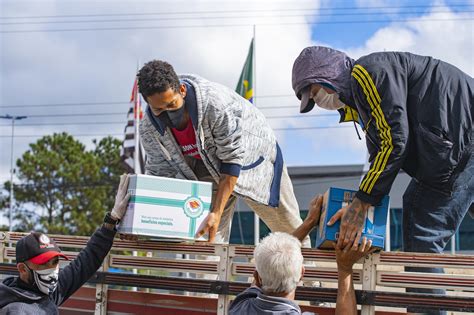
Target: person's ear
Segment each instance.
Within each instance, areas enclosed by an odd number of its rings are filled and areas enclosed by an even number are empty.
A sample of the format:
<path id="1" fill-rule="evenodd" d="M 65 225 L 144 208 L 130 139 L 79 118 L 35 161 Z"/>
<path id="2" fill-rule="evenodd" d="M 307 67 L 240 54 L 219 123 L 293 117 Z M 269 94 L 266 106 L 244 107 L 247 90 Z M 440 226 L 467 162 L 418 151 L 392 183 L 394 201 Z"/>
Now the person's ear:
<path id="1" fill-rule="evenodd" d="M 254 273 L 253 273 L 255 285 L 260 288 L 262 287 L 262 282 L 257 270 L 254 270 Z"/>
<path id="2" fill-rule="evenodd" d="M 29 283 L 31 279 L 30 270 L 26 264 L 24 263 L 18 263 L 17 265 L 17 269 L 19 273 L 20 279 L 21 279 L 25 282 Z"/>
<path id="3" fill-rule="evenodd" d="M 305 267 L 303 265 L 301 271 L 301 276 L 300 280 L 301 282 L 304 276 L 305 271 Z"/>
<path id="4" fill-rule="evenodd" d="M 18 263 L 17 265 L 17 269 L 21 275 L 21 273 L 24 273 L 28 272 L 28 270 L 24 263 Z"/>
<path id="5" fill-rule="evenodd" d="M 183 84 L 180 84 L 180 88 L 179 91 L 181 95 L 184 98 L 185 97 L 187 92 L 186 86 L 183 82 Z"/>

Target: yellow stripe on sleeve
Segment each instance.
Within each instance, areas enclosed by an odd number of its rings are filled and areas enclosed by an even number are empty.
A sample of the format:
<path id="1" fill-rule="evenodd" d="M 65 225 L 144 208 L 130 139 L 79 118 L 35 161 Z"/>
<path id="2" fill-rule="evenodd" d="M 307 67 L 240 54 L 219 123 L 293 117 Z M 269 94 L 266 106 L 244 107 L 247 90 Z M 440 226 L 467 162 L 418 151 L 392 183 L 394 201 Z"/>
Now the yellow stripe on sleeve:
<path id="1" fill-rule="evenodd" d="M 361 65 L 356 65 L 353 69 L 352 76 L 357 80 L 363 91 L 371 108 L 371 112 L 375 120 L 377 129 L 379 132 L 379 136 L 381 140 L 381 148 L 377 155 L 373 164 L 360 186 L 361 190 L 369 194 L 370 194 L 376 182 L 386 166 L 389 157 L 393 149 L 393 143 L 391 133 L 391 129 L 386 120 L 381 109 L 381 99 L 373 81 L 368 72 Z"/>
<path id="2" fill-rule="evenodd" d="M 373 176 L 374 173 L 377 172 L 381 164 L 380 162 L 385 153 L 384 151 L 379 151 L 371 168 L 363 181 L 360 186 L 360 189 L 365 192 L 367 192 L 367 184 Z M 364 92 L 366 95 L 371 108 L 375 107 L 374 106 L 371 99 L 370 98 L 369 92 L 365 87 L 364 83 L 360 77 L 354 71 L 353 76 L 358 80 L 359 84 L 363 87 Z M 380 119 L 376 112 L 372 109 L 372 114 L 375 118 L 377 129 L 381 129 L 380 123 Z"/>

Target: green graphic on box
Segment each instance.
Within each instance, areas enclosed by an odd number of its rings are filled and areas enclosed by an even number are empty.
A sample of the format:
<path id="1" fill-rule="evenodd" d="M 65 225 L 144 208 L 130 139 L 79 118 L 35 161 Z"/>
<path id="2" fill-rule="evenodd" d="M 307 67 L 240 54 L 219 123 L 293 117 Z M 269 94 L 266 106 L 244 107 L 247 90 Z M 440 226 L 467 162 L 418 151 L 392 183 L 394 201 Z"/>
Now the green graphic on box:
<path id="1" fill-rule="evenodd" d="M 152 236 L 174 237 L 190 239 L 194 239 L 197 227 L 204 219 L 210 211 L 212 194 L 212 184 L 205 182 L 191 181 L 159 177 L 144 175 L 134 175 L 130 178 L 129 189 L 132 195 L 129 204 L 129 208 L 119 228 L 119 232 Z"/>

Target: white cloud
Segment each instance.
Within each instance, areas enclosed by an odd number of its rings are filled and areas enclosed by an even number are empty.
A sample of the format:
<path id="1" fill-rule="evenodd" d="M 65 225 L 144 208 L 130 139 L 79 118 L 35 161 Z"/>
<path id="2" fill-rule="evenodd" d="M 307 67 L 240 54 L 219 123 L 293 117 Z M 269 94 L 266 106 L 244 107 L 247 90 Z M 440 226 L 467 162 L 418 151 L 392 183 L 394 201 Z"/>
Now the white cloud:
<path id="1" fill-rule="evenodd" d="M 436 9 L 418 18 L 402 23 L 395 23 L 389 26 L 380 29 L 360 47 L 353 47 L 345 50 L 353 57 L 356 58 L 369 53 L 377 51 L 406 51 L 423 55 L 429 55 L 434 57 L 451 63 L 470 75 L 474 76 L 474 59 L 472 56 L 474 49 L 474 22 L 471 15 L 467 13 L 452 12 L 448 7 L 437 7 Z"/>
<path id="2" fill-rule="evenodd" d="M 30 115 L 25 123 L 65 123 L 69 126 L 16 127 L 16 135 L 41 135 L 64 130 L 74 134 L 95 133 L 122 133 L 124 125 L 99 125 L 77 126 L 72 122 L 111 121 L 124 120 L 132 83 L 138 60 L 142 63 L 156 58 L 169 61 L 179 73 L 195 73 L 234 88 L 244 62 L 253 32 L 252 24 L 257 23 L 257 87 L 259 95 L 280 94 L 291 95 L 291 68 L 294 59 L 303 48 L 311 44 L 311 30 L 304 16 L 290 17 L 274 17 L 278 15 L 295 15 L 293 11 L 274 11 L 279 9 L 304 7 L 307 14 L 318 9 L 319 1 L 295 3 L 291 1 L 268 1 L 238 3 L 222 2 L 216 7 L 215 2 L 197 1 L 183 3 L 142 1 L 138 4 L 133 1 L 101 1 L 87 6 L 78 1 L 27 1 L 2 1 L 2 16 L 43 16 L 115 13 L 159 13 L 155 16 L 137 15 L 114 17 L 97 17 L 17 19 L 11 21 L 34 21 L 45 22 L 100 19 L 155 19 L 155 21 L 102 23 L 3 25 L 2 31 L 14 30 L 137 27 L 174 26 L 178 28 L 158 28 L 108 31 L 5 33 L 1 34 L 1 60 L 2 64 L 0 101 L 1 105 L 123 101 L 124 105 L 108 106 L 88 106 L 24 108 L 20 105 L 15 108 L 2 109 L 1 113 Z M 261 109 L 266 115 L 298 115 L 298 105 L 295 97 L 267 98 L 259 100 L 259 106 L 296 106 L 277 110 Z M 1 182 L 8 178 L 10 149 L 0 151 L 1 172 L 0 177 Z M 15 159 L 21 155 L 35 139 L 15 138 Z M 33 118 L 39 114 L 59 114 L 64 113 L 91 113 L 88 117 L 44 118 Z M 10 128 L 0 127 L 2 147 L 9 148 Z M 123 111 L 124 116 L 96 117 L 94 113 Z M 215 14 L 171 14 L 182 11 L 187 12 L 211 11 L 232 12 Z M 228 16 L 223 19 L 207 19 L 181 20 L 185 17 Z M 291 22 L 297 25 L 260 25 L 279 22 Z M 223 25 L 228 24 L 238 26 L 198 27 L 204 25 Z M 271 124 L 276 127 L 282 121 L 271 119 Z M 292 120 L 284 120 L 282 126 L 286 126 Z M 280 141 L 284 142 L 284 134 L 279 133 Z M 88 138 L 79 138 L 87 143 L 91 144 Z M 187 25 L 194 25 L 197 27 L 179 28 Z M 172 17 L 177 20 L 159 20 Z"/>
<path id="3" fill-rule="evenodd" d="M 268 17 L 272 15 L 293 14 L 298 12 L 276 12 L 271 10 L 290 8 L 305 8 L 305 15 L 318 11 L 319 1 L 312 2 L 264 1 L 239 3 L 221 2 L 217 8 L 215 2 L 197 1 L 183 3 L 142 1 L 138 2 L 101 1 L 87 6 L 79 2 L 48 1 L 30 2 L 2 1 L 2 14 L 6 16 L 90 14 L 127 12 L 125 13 L 167 13 L 169 15 L 113 17 L 115 19 L 134 19 L 157 18 L 155 21 L 84 24 L 3 26 L 3 30 L 17 29 L 56 28 L 64 29 L 118 27 L 208 25 L 232 24 L 241 26 L 213 27 L 137 29 L 131 30 L 0 34 L 2 67 L 0 104 L 25 104 L 124 101 L 123 105 L 84 107 L 25 109 L 20 107 L 1 111 L 13 114 L 90 113 L 90 117 L 66 118 L 29 118 L 27 122 L 61 122 L 70 123 L 77 121 L 124 120 L 137 60 L 142 63 L 157 58 L 166 60 L 173 64 L 178 72 L 195 73 L 231 87 L 235 86 L 248 50 L 253 31 L 252 24 L 257 22 L 257 95 L 288 95 L 281 97 L 257 99 L 258 105 L 267 116 L 298 116 L 299 105 L 291 88 L 291 70 L 293 62 L 301 50 L 307 46 L 317 44 L 311 41 L 311 28 L 306 17 Z M 451 62 L 470 74 L 474 74 L 473 20 L 458 20 L 468 17 L 466 13 L 457 13 L 439 7 L 412 22 L 394 23 L 379 30 L 360 47 L 339 47 L 355 58 L 374 51 L 401 50 L 432 56 Z M 276 131 L 288 164 L 335 163 L 361 163 L 365 158 L 365 146 L 350 129 L 315 129 L 303 131 Z M 71 126 L 17 127 L 16 134 L 43 134 L 65 130 L 74 133 L 122 133 L 123 125 Z M 274 128 L 319 126 L 333 125 L 337 117 L 326 118 L 298 118 L 268 119 Z M 240 16 L 240 18 L 159 21 L 161 17 L 184 17 L 169 13 L 183 11 L 187 12 L 208 11 L 235 11 L 231 14 L 216 14 L 220 16 Z M 9 149 L 0 152 L 1 171 L 0 180 L 8 179 Z M 33 139 L 17 138 L 14 154 L 19 157 Z M 95 117 L 96 112 L 123 112 L 124 116 Z M 361 6 L 388 5 L 383 1 L 358 1 Z M 9 138 L 1 138 L 1 148 L 9 148 Z M 9 136 L 9 127 L 1 127 L 0 134 Z M 40 21 L 59 20 L 54 18 L 45 18 Z M 282 25 L 261 25 L 276 22 Z M 284 25 L 285 21 L 300 24 Z M 312 114 L 325 112 L 317 109 Z M 447 18 L 450 21 L 433 21 Z M 91 141 L 81 137 L 87 144 Z M 295 142 L 303 147 L 295 147 Z M 337 154 L 346 150 L 347 154 Z"/>

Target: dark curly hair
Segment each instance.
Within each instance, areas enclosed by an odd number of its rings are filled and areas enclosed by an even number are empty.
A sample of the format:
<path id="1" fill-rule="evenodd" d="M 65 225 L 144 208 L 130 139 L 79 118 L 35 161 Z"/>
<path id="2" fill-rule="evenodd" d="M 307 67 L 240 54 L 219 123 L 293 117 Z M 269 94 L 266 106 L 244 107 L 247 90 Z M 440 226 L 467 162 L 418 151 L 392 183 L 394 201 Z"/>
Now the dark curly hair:
<path id="1" fill-rule="evenodd" d="M 152 60 L 144 65 L 139 71 L 137 75 L 138 79 L 139 90 L 145 100 L 148 97 L 156 93 L 161 93 L 171 88 L 176 91 L 180 90 L 179 89 L 179 79 L 172 66 L 168 63 L 164 61 L 158 60 Z"/>

